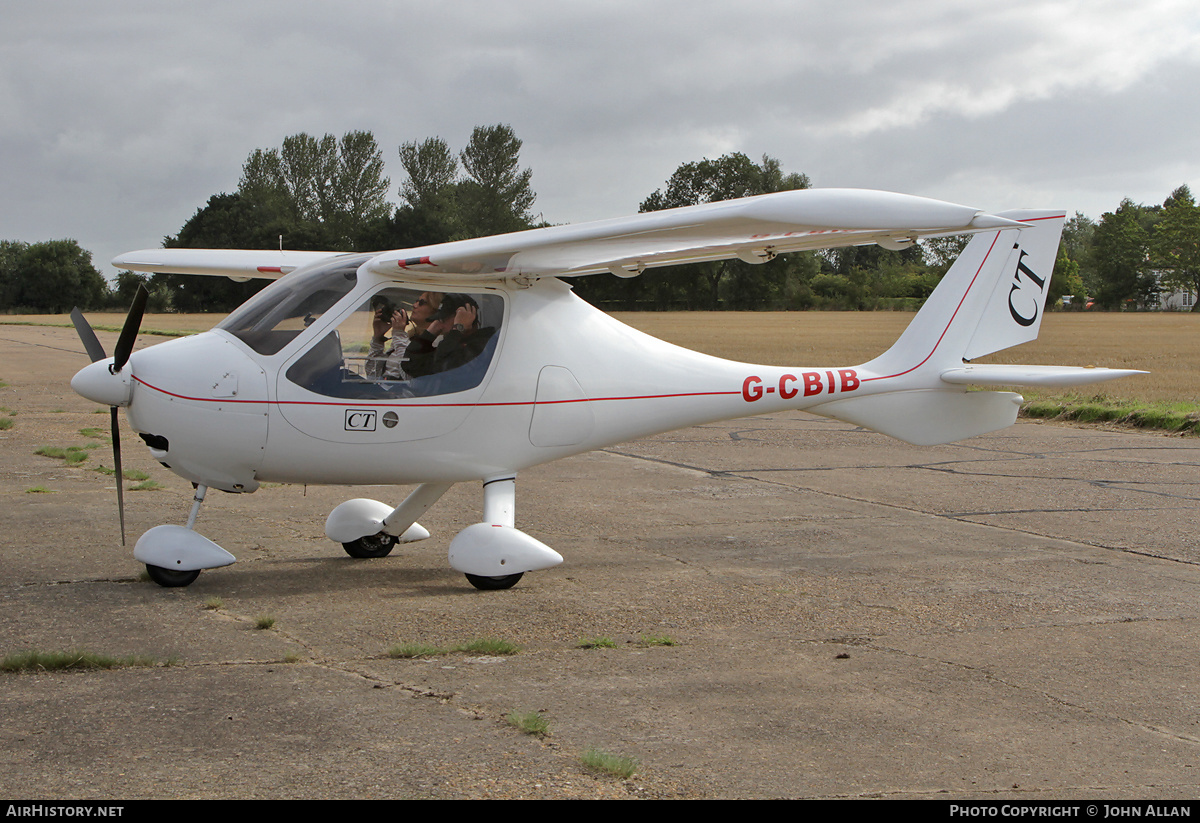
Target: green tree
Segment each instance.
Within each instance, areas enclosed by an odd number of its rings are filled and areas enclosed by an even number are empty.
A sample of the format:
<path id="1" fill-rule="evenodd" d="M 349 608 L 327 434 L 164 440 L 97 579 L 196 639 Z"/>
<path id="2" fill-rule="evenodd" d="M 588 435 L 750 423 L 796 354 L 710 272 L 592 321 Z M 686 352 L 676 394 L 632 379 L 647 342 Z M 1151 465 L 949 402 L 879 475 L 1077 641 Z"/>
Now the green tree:
<path id="1" fill-rule="evenodd" d="M 259 225 L 293 229 L 302 228 L 309 234 L 324 234 L 330 248 L 354 248 L 358 236 L 373 224 L 389 219 L 391 208 L 385 198 L 390 182 L 384 175 L 382 153 L 370 131 L 349 131 L 339 140 L 329 133 L 319 139 L 305 133 L 287 136 L 279 149 L 257 149 L 249 155 L 243 167 L 238 193 L 253 211 L 253 221 Z"/>
<path id="2" fill-rule="evenodd" d="M 458 161 L 445 140 L 439 137 L 433 137 L 418 143 L 414 141 L 400 145 L 399 155 L 407 176 L 400 189 L 400 195 L 413 208 L 435 209 L 443 207 L 448 192 L 452 190 L 458 179 Z"/>
<path id="3" fill-rule="evenodd" d="M 28 244 L 18 241 L 6 241 L 0 241 L 0 308 L 11 308 L 17 305 L 17 299 L 20 293 L 20 260 Z"/>
<path id="4" fill-rule="evenodd" d="M 419 143 L 414 141 L 400 146 L 399 155 L 407 176 L 400 189 L 400 195 L 406 201 L 393 218 L 392 227 L 397 246 L 416 246 L 448 241 L 460 233 L 460 219 L 458 211 L 458 161 L 443 138 L 433 137 Z"/>
<path id="5" fill-rule="evenodd" d="M 459 156 L 466 177 L 458 183 L 456 193 L 460 218 L 460 237 L 476 237 L 523 230 L 532 227 L 533 221 L 529 211 L 537 197 L 531 187 L 532 170 L 520 168 L 519 157 L 522 142 L 508 125 L 476 126 L 468 143 Z"/>
<path id="6" fill-rule="evenodd" d="M 1084 285 L 1084 292 L 1078 295 L 1081 300 L 1087 295 L 1093 295 L 1099 292 L 1100 282 L 1094 268 L 1093 244 L 1096 222 L 1077 211 L 1074 216 L 1065 222 L 1060 240 L 1060 253 L 1065 252 L 1066 257 L 1078 265 L 1078 274 Z"/>
<path id="7" fill-rule="evenodd" d="M 333 240 L 323 225 L 289 218 L 278 214 L 271 220 L 243 194 L 216 194 L 186 222 L 177 236 L 164 238 L 163 245 L 168 248 L 276 249 L 282 246 L 299 250 L 323 250 L 331 248 Z M 230 311 L 267 285 L 267 281 L 259 279 L 239 283 L 223 277 L 163 274 L 152 277 L 151 295 L 160 305 L 167 304 L 178 312 Z"/>
<path id="8" fill-rule="evenodd" d="M 778 159 L 764 155 L 761 164 L 756 164 L 743 153 L 735 152 L 713 160 L 705 158 L 700 161 L 681 164 L 668 180 L 665 187 L 654 192 L 640 205 L 639 212 L 645 212 L 726 200 L 779 191 L 810 188 L 811 182 L 806 175 L 797 173 L 783 175 Z"/>
<path id="9" fill-rule="evenodd" d="M 456 156 L 444 139 L 437 137 L 402 144 L 398 151 L 406 176 L 399 190 L 404 202 L 381 232 L 373 236 L 375 248 L 403 248 L 522 230 L 534 227 L 529 210 L 536 197 L 530 186 L 532 170 L 520 168 L 519 157 L 522 142 L 508 125 L 476 126 L 467 146 Z"/>
<path id="10" fill-rule="evenodd" d="M 736 260 L 672 267 L 653 275 L 618 281 L 603 277 L 587 278 L 588 282 L 575 286 L 581 295 L 596 301 L 649 308 L 715 309 L 719 308 L 750 309 L 787 305 L 805 291 L 807 282 L 818 270 L 812 254 L 793 254 L 771 264 L 755 265 Z M 797 173 L 784 174 L 778 160 L 765 154 L 758 164 L 742 153 L 730 153 L 714 160 L 709 159 L 681 164 L 662 187 L 642 201 L 639 211 L 647 212 L 809 187 L 811 182 L 806 175 Z M 696 289 L 697 280 L 707 288 Z"/>
<path id="11" fill-rule="evenodd" d="M 1175 190 L 1164 203 L 1161 218 L 1155 226 L 1151 242 L 1151 254 L 1153 265 L 1162 272 L 1161 283 L 1172 290 L 1187 291 L 1200 297 L 1200 209 L 1195 202 L 1189 188 L 1185 185 Z M 1198 306 L 1194 301 L 1192 310 L 1196 311 Z"/>
<path id="12" fill-rule="evenodd" d="M 1080 267 L 1078 263 L 1071 259 L 1065 246 L 1061 242 L 1047 290 L 1047 305 L 1052 307 L 1066 297 L 1073 298 L 1068 301 L 1077 305 L 1082 303 L 1086 296 L 1086 289 L 1080 274 Z"/>
<path id="13" fill-rule="evenodd" d="M 924 256 L 930 267 L 936 270 L 939 277 L 948 271 L 971 239 L 971 235 L 964 234 L 942 237 L 928 238 L 920 241 Z"/>
<path id="14" fill-rule="evenodd" d="M 349 131 L 341 138 L 338 148 L 337 172 L 334 178 L 332 211 L 323 218 L 333 224 L 336 233 L 345 238 L 353 238 L 361 228 L 388 219 L 393 208 L 385 198 L 391 181 L 383 173 L 385 168 L 381 150 L 370 131 Z"/>
<path id="15" fill-rule="evenodd" d="M 74 239 L 66 239 L 30 244 L 7 242 L 0 246 L 0 268 L 6 270 L 4 289 L 7 293 L 7 307 L 19 307 L 42 312 L 63 313 L 76 306 L 86 309 L 103 306 L 108 296 L 108 287 L 102 275 L 93 267 L 91 253 L 81 248 Z"/>
<path id="16" fill-rule="evenodd" d="M 1096 226 L 1093 236 L 1093 261 L 1098 284 L 1095 296 L 1097 303 L 1106 308 L 1119 308 L 1132 303 L 1144 305 L 1157 293 L 1157 285 L 1149 264 L 1149 232 L 1145 226 L 1152 223 L 1152 216 L 1148 215 L 1146 208 L 1126 198 L 1115 212 L 1105 213 Z"/>

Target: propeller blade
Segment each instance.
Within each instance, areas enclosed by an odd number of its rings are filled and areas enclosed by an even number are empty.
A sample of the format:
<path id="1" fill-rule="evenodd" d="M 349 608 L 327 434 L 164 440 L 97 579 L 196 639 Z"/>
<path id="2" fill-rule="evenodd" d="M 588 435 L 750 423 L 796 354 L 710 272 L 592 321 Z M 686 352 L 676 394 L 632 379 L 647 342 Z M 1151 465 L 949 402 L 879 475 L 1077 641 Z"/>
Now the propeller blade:
<path id="1" fill-rule="evenodd" d="M 143 284 L 139 286 L 114 350 L 114 363 L 112 369 L 114 373 L 122 369 L 131 355 L 141 323 L 148 297 L 148 291 Z"/>
<path id="2" fill-rule="evenodd" d="M 96 362 L 107 357 L 101 344 L 92 328 L 78 307 L 75 307 L 71 313 L 71 319 L 91 362 Z"/>
<path id="3" fill-rule="evenodd" d="M 111 435 L 112 439 L 115 474 L 117 485 L 117 493 L 122 545 L 126 545 L 124 510 L 123 499 L 123 475 L 121 458 L 118 407 L 114 406 L 111 409 Z"/>

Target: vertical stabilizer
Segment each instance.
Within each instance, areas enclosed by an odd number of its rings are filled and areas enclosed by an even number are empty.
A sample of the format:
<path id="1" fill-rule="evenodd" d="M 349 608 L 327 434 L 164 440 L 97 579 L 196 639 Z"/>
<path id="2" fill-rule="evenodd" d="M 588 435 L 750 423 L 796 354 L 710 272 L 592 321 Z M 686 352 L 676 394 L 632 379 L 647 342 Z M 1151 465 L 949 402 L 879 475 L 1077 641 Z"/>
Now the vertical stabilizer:
<path id="1" fill-rule="evenodd" d="M 1040 328 L 1065 216 L 1060 212 L 1038 211 L 1005 212 L 1004 217 L 1028 223 L 1031 227 L 1018 232 L 1003 270 L 1004 276 L 998 279 L 981 316 L 974 334 L 962 356 L 966 361 L 1037 339 Z"/>
<path id="2" fill-rule="evenodd" d="M 975 235 L 897 342 L 887 352 L 862 367 L 881 377 L 898 377 L 920 371 L 939 373 L 944 369 L 961 366 L 963 362 L 1037 338 L 1065 214 L 1058 211 L 1022 211 L 1005 212 L 998 216 L 1027 223 L 1028 228 L 991 231 Z"/>

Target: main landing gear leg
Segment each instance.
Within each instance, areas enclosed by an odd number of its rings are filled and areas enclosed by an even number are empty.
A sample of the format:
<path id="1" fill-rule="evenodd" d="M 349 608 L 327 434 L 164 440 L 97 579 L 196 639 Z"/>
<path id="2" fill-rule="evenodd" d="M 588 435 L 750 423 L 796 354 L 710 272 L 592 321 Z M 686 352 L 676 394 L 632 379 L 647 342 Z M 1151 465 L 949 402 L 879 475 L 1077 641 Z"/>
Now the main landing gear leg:
<path id="1" fill-rule="evenodd" d="M 431 534 L 415 521 L 452 487 L 453 483 L 428 483 L 417 486 L 397 508 L 379 501 L 362 498 L 346 501 L 335 508 L 327 518 L 325 530 L 330 539 L 342 545 L 347 554 L 356 558 L 381 558 L 387 556 L 398 543 L 407 543 L 427 539 Z"/>
<path id="2" fill-rule="evenodd" d="M 140 537 L 133 552 L 136 559 L 146 564 L 147 573 L 153 581 L 162 586 L 171 588 L 188 586 L 197 579 L 202 569 L 229 565 L 235 561 L 234 557 L 212 541 L 195 532 L 193 528 L 207 491 L 207 485 L 199 484 L 196 489 L 186 526 L 165 525 L 152 528 Z"/>
<path id="3" fill-rule="evenodd" d="M 511 528 L 515 526 L 515 476 L 485 481 L 483 485 L 484 502 L 483 507 L 483 522 L 491 525 Z M 476 588 L 482 590 L 501 590 L 513 587 L 523 577 L 523 572 L 516 572 L 508 575 L 494 576 L 477 575 L 465 573 L 467 580 Z"/>
<path id="4" fill-rule="evenodd" d="M 515 476 L 507 475 L 484 479 L 483 521 L 465 529 L 456 536 L 450 545 L 449 556 L 451 567 L 464 573 L 468 581 L 477 589 L 496 590 L 511 588 L 520 580 L 524 572 L 548 568 L 563 561 L 561 556 L 551 548 L 515 528 Z"/>

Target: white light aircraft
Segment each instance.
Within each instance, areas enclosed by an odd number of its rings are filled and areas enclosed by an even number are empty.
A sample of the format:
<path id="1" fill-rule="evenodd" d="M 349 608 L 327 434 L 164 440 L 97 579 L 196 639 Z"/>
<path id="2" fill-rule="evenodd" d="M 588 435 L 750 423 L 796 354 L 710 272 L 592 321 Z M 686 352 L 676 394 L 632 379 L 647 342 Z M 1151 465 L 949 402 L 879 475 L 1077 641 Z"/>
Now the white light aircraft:
<path id="1" fill-rule="evenodd" d="M 1005 391 L 968 391 L 968 386 L 1078 386 L 1141 372 L 1096 368 L 971 364 L 975 358 L 1037 338 L 1064 217 L 1058 210 L 993 213 L 930 199 L 870 190 L 818 189 L 785 192 L 607 220 L 379 253 L 154 249 L 122 254 L 112 265 L 133 271 L 276 279 L 210 331 L 131 352 L 146 300 L 139 291 L 111 359 L 77 310 L 76 325 L 93 362 L 71 380 L 78 394 L 112 407 L 114 452 L 120 477 L 117 407 L 161 463 L 196 486 L 188 525 L 160 525 L 140 536 L 134 554 L 161 586 L 186 586 L 204 569 L 233 564 L 233 555 L 193 529 L 207 489 L 248 494 L 263 482 L 417 485 L 400 504 L 352 498 L 329 513 L 325 533 L 354 557 L 385 557 L 396 544 L 429 537 L 416 520 L 456 482 L 483 482 L 482 520 L 460 531 L 449 544 L 449 563 L 479 589 L 508 589 L 526 572 L 552 567 L 563 560 L 555 550 L 515 527 L 515 478 L 520 471 L 555 459 L 694 424 L 795 409 L 845 421 L 918 445 L 942 444 L 997 430 L 1014 424 L 1021 396 Z M 609 273 L 630 278 L 651 267 L 732 258 L 761 264 L 784 252 L 872 244 L 897 250 L 924 238 L 972 232 L 974 237 L 895 345 L 865 364 L 784 368 L 731 362 L 676 347 L 629 328 L 576 297 L 562 278 Z M 390 318 L 393 337 L 380 343 Z"/>

